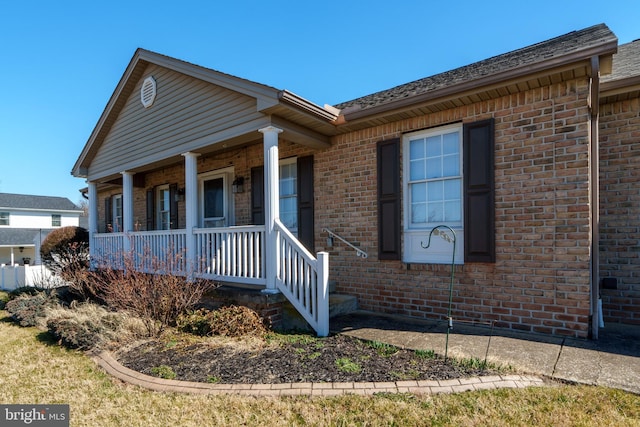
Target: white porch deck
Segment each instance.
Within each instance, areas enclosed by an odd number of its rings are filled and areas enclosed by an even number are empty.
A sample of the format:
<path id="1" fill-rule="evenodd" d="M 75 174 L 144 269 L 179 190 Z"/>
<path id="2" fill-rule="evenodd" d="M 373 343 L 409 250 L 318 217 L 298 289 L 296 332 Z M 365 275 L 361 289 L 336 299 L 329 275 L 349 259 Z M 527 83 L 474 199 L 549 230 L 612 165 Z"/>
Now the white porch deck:
<path id="1" fill-rule="evenodd" d="M 328 253 L 320 252 L 317 258 L 307 251 L 280 221 L 275 220 L 275 238 L 273 242 L 267 242 L 265 225 L 216 228 L 196 228 L 190 233 L 185 230 L 176 230 L 118 233 L 94 233 L 90 244 L 92 257 L 97 263 L 116 267 L 124 266 L 125 255 L 130 255 L 136 269 L 147 272 L 180 274 L 207 279 L 261 286 L 264 292 L 282 293 L 321 337 L 329 334 Z M 268 274 L 276 275 L 269 280 Z"/>

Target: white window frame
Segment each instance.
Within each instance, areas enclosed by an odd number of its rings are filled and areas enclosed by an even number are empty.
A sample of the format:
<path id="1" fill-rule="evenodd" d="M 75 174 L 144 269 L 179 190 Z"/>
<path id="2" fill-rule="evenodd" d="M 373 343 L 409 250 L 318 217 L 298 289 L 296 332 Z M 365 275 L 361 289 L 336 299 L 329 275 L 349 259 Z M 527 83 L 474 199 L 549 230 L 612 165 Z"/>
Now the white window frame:
<path id="1" fill-rule="evenodd" d="M 0 226 L 10 226 L 10 220 L 11 216 L 10 212 L 6 211 L 2 211 L 1 213 L 0 211 Z"/>
<path id="2" fill-rule="evenodd" d="M 51 226 L 54 227 L 61 227 L 62 225 L 62 215 L 60 214 L 52 214 L 51 217 Z"/>
<path id="3" fill-rule="evenodd" d="M 198 175 L 199 197 L 199 223 L 201 228 L 224 227 L 235 225 L 234 206 L 234 200 L 231 186 L 234 175 L 234 167 L 226 168 L 208 172 Z M 205 212 L 204 199 L 204 182 L 210 180 L 217 179 L 223 178 L 223 217 L 209 218 L 204 217 Z M 210 224 L 215 221 L 214 225 Z"/>
<path id="4" fill-rule="evenodd" d="M 286 225 L 290 232 L 296 236 L 298 235 L 298 205 L 299 201 L 298 196 L 298 192 L 299 190 L 297 186 L 298 182 L 297 169 L 297 157 L 290 158 L 279 160 L 279 183 L 280 189 L 279 193 L 280 215 L 282 221 L 282 207 L 283 201 L 290 199 L 294 199 L 296 208 L 295 209 L 295 226 L 292 226 L 283 222 L 284 225 Z M 294 193 L 285 195 L 283 195 L 282 188 L 283 179 L 282 174 L 282 166 L 290 166 L 294 164 L 295 175 L 293 178 L 294 189 Z"/>
<path id="5" fill-rule="evenodd" d="M 156 203 L 155 210 L 157 229 L 160 230 L 167 230 L 171 229 L 171 207 L 170 192 L 169 185 L 162 185 L 157 188 L 155 196 Z M 163 211 L 162 206 L 164 198 L 162 196 L 166 193 L 168 204 Z"/>
<path id="6" fill-rule="evenodd" d="M 464 258 L 464 237 L 463 228 L 464 220 L 463 157 L 463 129 L 462 124 L 454 124 L 405 134 L 402 139 L 403 161 L 403 217 L 404 221 L 403 236 L 403 261 L 407 263 L 419 263 L 450 264 L 453 256 L 453 244 L 434 233 L 431 239 L 431 243 L 428 249 L 423 248 L 428 245 L 430 230 L 439 225 L 446 225 L 452 228 L 456 234 L 456 243 L 455 264 L 463 264 Z M 410 143 L 414 140 L 458 132 L 459 148 L 459 175 L 454 178 L 460 180 L 460 206 L 459 221 L 448 221 L 428 222 L 417 224 L 413 223 L 412 214 L 411 185 L 429 181 L 425 180 L 414 182 L 410 180 L 411 155 L 410 150 Z M 445 233 L 450 234 L 450 230 L 442 229 Z M 446 177 L 441 180 L 450 179 L 453 177 Z M 436 182 L 441 178 L 434 178 Z"/>
<path id="7" fill-rule="evenodd" d="M 123 232 L 123 215 L 122 194 L 117 194 L 112 197 L 112 218 L 113 222 L 112 227 L 114 232 Z"/>

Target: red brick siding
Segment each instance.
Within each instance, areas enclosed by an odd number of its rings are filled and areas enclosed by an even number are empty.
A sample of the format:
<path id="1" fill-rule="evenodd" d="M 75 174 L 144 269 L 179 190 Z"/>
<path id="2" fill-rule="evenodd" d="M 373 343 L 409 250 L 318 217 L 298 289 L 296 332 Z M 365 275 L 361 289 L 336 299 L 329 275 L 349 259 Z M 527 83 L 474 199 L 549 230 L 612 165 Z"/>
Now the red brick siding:
<path id="1" fill-rule="evenodd" d="M 398 261 L 378 261 L 377 256 L 376 166 L 375 142 L 400 136 L 404 133 L 454 122 L 471 122 L 492 117 L 496 119 L 496 264 L 467 264 L 456 267 L 453 301 L 453 317 L 470 321 L 495 322 L 499 326 L 522 330 L 580 336 L 588 334 L 589 300 L 589 116 L 586 100 L 588 90 L 587 81 L 574 81 L 569 83 L 531 90 L 520 94 L 396 122 L 339 136 L 330 149 L 316 155 L 316 217 L 317 231 L 327 226 L 368 252 L 369 259 L 357 258 L 353 251 L 339 244 L 331 248 L 316 248 L 330 251 L 330 275 L 338 284 L 338 292 L 357 295 L 359 306 L 364 309 L 411 316 L 443 319 L 447 315 L 450 274 L 448 265 L 408 265 Z M 317 242 L 324 245 L 325 236 L 317 235 Z"/>
<path id="2" fill-rule="evenodd" d="M 640 98 L 601 106 L 600 122 L 600 278 L 608 277 L 617 279 L 617 289 L 601 289 L 605 322 L 616 322 L 634 324 L 640 324 Z"/>

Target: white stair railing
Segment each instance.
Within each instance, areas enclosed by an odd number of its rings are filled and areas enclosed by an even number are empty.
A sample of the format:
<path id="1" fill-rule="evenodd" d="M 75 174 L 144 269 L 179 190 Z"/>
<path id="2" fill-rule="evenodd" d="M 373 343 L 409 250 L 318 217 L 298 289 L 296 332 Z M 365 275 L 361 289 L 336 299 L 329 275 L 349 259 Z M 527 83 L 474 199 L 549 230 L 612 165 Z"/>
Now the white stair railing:
<path id="1" fill-rule="evenodd" d="M 328 283 L 328 253 L 324 252 L 318 253 L 318 258 L 314 257 L 280 221 L 275 219 L 275 228 L 277 232 L 278 248 L 276 286 L 316 332 L 318 336 L 327 336 L 329 332 L 329 306 Z"/>

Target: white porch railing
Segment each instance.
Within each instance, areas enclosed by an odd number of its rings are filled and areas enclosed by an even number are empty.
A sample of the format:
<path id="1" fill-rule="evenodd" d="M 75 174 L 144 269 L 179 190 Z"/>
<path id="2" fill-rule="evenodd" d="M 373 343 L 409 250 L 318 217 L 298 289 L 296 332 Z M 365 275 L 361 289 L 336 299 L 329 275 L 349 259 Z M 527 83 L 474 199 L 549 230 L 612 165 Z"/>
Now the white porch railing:
<path id="1" fill-rule="evenodd" d="M 226 281 L 262 285 L 266 284 L 265 273 L 265 249 L 264 244 L 265 226 L 241 226 L 237 227 L 198 229 L 194 230 L 196 241 L 196 273 L 205 278 L 222 279 Z"/>
<path id="2" fill-rule="evenodd" d="M 320 252 L 317 259 L 302 245 L 280 221 L 276 218 L 275 225 L 278 236 L 278 247 L 276 284 L 278 289 L 284 294 L 291 303 L 320 336 L 327 336 L 329 332 L 328 257 L 328 253 Z"/>
<path id="3" fill-rule="evenodd" d="M 321 337 L 329 334 L 328 281 L 328 254 L 320 252 L 317 260 L 280 221 L 276 220 L 277 248 L 266 248 L 265 226 L 248 226 L 194 229 L 195 251 L 191 259 L 187 259 L 186 252 L 188 235 L 186 230 L 176 230 L 118 233 L 93 233 L 92 254 L 100 264 L 106 263 L 117 268 L 123 267 L 127 250 L 132 254 L 135 268 L 145 271 L 157 271 L 160 265 L 163 270 L 183 274 L 194 274 L 199 277 L 217 280 L 266 286 L 266 262 L 273 262 L 276 266 L 276 286 Z"/>

